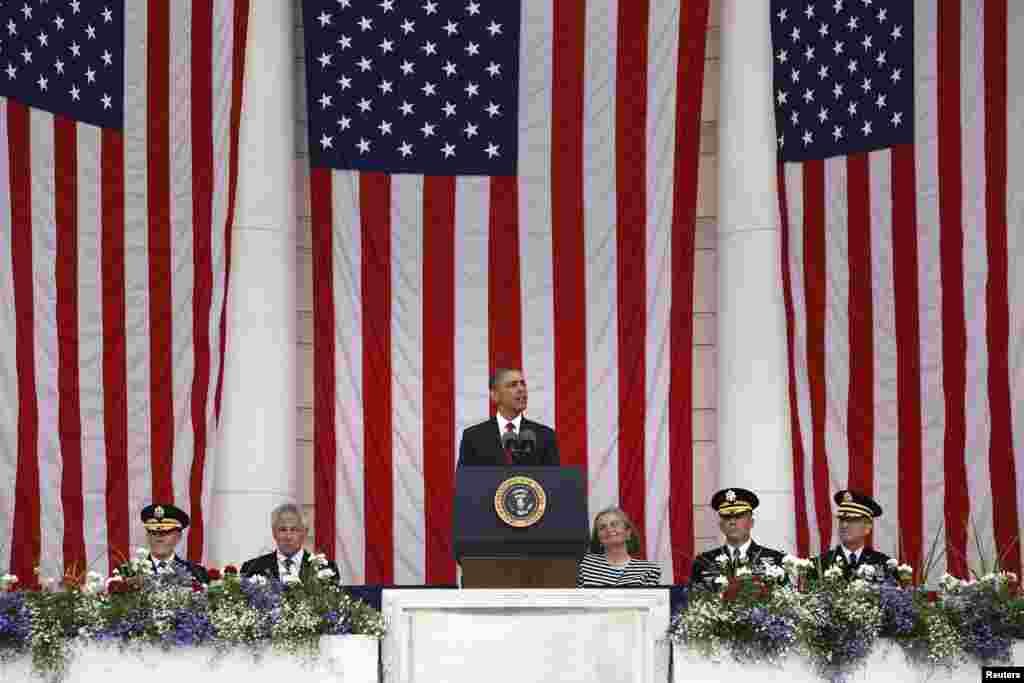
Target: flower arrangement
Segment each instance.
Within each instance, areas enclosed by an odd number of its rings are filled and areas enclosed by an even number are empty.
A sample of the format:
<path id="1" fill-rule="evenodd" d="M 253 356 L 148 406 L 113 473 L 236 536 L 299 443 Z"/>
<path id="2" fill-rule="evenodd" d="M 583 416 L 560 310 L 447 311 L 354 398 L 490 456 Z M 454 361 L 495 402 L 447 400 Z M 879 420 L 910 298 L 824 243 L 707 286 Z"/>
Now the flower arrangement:
<path id="1" fill-rule="evenodd" d="M 321 635 L 359 634 L 382 638 L 386 630 L 381 613 L 360 601 L 354 600 L 341 586 L 323 554 L 312 555 L 310 570 L 297 581 L 282 582 L 261 577 L 242 578 L 234 565 L 210 572 L 210 586 L 199 585 L 183 567 L 170 567 L 160 572 L 154 571 L 146 551 L 140 550 L 116 569 L 107 580 L 95 573 L 42 583 L 47 589 L 39 591 L 16 591 L 17 577 L 0 577 L 0 661 L 30 653 L 36 673 L 57 680 L 65 672 L 76 645 L 89 642 L 109 642 L 124 647 L 148 645 L 166 649 L 205 645 L 220 651 L 242 646 L 257 656 L 267 648 L 298 656 L 316 656 Z"/>
<path id="2" fill-rule="evenodd" d="M 818 572 L 809 560 L 787 556 L 782 563 L 789 581 L 783 582 L 775 577 L 736 570 L 716 579 L 717 591 L 692 591 L 689 606 L 674 616 L 668 637 L 699 655 L 716 659 L 728 655 L 738 662 L 779 664 L 790 655 L 801 655 L 823 679 L 835 683 L 846 680 L 863 665 L 880 637 L 888 638 L 900 645 L 911 662 L 925 669 L 951 668 L 971 661 L 979 666 L 1009 662 L 1013 640 L 1024 638 L 1024 601 L 1015 576 L 1007 572 L 992 572 L 972 581 L 944 575 L 937 595 L 912 585 L 913 568 L 892 560 L 885 565 L 864 565 L 848 575 L 840 565 Z"/>

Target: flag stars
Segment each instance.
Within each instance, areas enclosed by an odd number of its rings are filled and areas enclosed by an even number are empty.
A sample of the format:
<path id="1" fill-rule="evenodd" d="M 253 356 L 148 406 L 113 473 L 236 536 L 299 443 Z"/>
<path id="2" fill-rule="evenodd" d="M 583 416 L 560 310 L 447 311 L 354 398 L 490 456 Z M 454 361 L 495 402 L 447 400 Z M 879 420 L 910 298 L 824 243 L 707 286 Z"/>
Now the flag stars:
<path id="1" fill-rule="evenodd" d="M 805 147 L 813 143 L 813 134 L 809 130 L 805 130 L 802 137 L 802 140 Z"/>
<path id="2" fill-rule="evenodd" d="M 788 59 L 788 51 L 781 48 L 776 56 L 777 61 L 781 64 L 787 63 Z"/>
<path id="3" fill-rule="evenodd" d="M 880 93 L 876 99 L 876 104 L 877 108 L 881 109 L 886 108 L 887 104 L 887 95 Z"/>
<path id="4" fill-rule="evenodd" d="M 489 158 L 494 158 L 500 156 L 500 146 L 490 142 L 485 149 L 485 151 Z"/>
<path id="5" fill-rule="evenodd" d="M 37 37 L 38 42 L 39 40 L 40 47 L 48 46 L 48 35 L 42 32 Z"/>
<path id="6" fill-rule="evenodd" d="M 465 49 L 465 50 L 469 56 L 477 56 L 479 53 L 479 44 L 473 42 L 469 42 Z"/>
<path id="7" fill-rule="evenodd" d="M 446 118 L 450 118 L 456 114 L 456 105 L 447 100 L 443 108 L 442 108 Z"/>
<path id="8" fill-rule="evenodd" d="M 801 32 L 798 27 L 794 27 L 790 34 L 791 40 L 794 43 L 799 42 L 801 37 Z"/>
<path id="9" fill-rule="evenodd" d="M 338 0 L 341 9 L 345 9 L 349 8 L 351 4 L 351 0 Z"/>
<path id="10" fill-rule="evenodd" d="M 9 80 L 13 80 L 16 78 L 17 68 L 13 66 L 13 64 L 9 62 L 7 67 L 5 71 L 6 71 Z"/>
<path id="11" fill-rule="evenodd" d="M 435 125 L 428 122 L 425 122 L 423 126 L 419 129 L 423 134 L 425 138 L 429 138 L 435 134 Z"/>
<path id="12" fill-rule="evenodd" d="M 396 150 L 405 158 L 409 157 L 413 152 L 413 145 L 403 140 L 401 144 Z"/>
<path id="13" fill-rule="evenodd" d="M 372 108 L 372 101 L 364 97 L 357 104 L 357 105 L 362 113 L 368 113 Z"/>
<path id="14" fill-rule="evenodd" d="M 57 73 L 63 76 L 64 72 L 64 62 L 58 58 L 55 62 L 54 67 Z"/>
<path id="15" fill-rule="evenodd" d="M 799 122 L 799 113 L 794 109 L 791 113 L 790 119 L 793 126 L 797 126 Z"/>
<path id="16" fill-rule="evenodd" d="M 824 124 L 829 118 L 829 110 L 823 106 L 819 111 L 817 117 L 820 123 Z"/>
<path id="17" fill-rule="evenodd" d="M 403 116 L 408 116 L 414 114 L 414 105 L 404 100 L 403 101 L 399 108 Z"/>
<path id="18" fill-rule="evenodd" d="M 500 105 L 492 102 L 489 102 L 488 106 L 485 108 L 490 118 L 493 118 L 500 115 Z"/>
<path id="19" fill-rule="evenodd" d="M 804 53 L 805 60 L 809 62 L 815 60 L 815 47 L 808 45 Z"/>
<path id="20" fill-rule="evenodd" d="M 890 34 L 893 40 L 900 40 L 903 36 L 903 25 L 895 25 L 893 30 Z"/>
<path id="21" fill-rule="evenodd" d="M 872 121 L 865 121 L 860 131 L 866 136 L 871 135 L 873 131 L 872 125 Z"/>
<path id="22" fill-rule="evenodd" d="M 371 148 L 371 143 L 364 138 L 360 138 L 359 142 L 355 144 L 361 155 L 369 152 Z"/>
<path id="23" fill-rule="evenodd" d="M 785 23 L 788 18 L 788 9 L 784 8 L 778 12 L 777 16 L 780 22 L 781 23 Z"/>
<path id="24" fill-rule="evenodd" d="M 442 152 L 445 158 L 450 158 L 455 156 L 455 145 L 450 143 L 446 143 L 442 148 Z"/>
<path id="25" fill-rule="evenodd" d="M 788 92 L 780 90 L 777 94 L 776 98 L 779 105 L 783 105 L 788 103 Z"/>
<path id="26" fill-rule="evenodd" d="M 55 25 L 58 31 L 62 31 L 64 28 L 64 19 L 59 15 L 54 18 L 53 22 Z"/>
<path id="27" fill-rule="evenodd" d="M 492 79 L 500 75 L 500 66 L 492 61 L 486 68 L 486 70 Z"/>
<path id="28" fill-rule="evenodd" d="M 392 134 L 392 125 L 390 122 L 382 120 L 378 127 L 382 135 L 388 135 Z"/>
<path id="29" fill-rule="evenodd" d="M 894 83 L 900 81 L 902 77 L 902 68 L 897 68 L 893 70 L 893 71 L 890 77 Z"/>
<path id="30" fill-rule="evenodd" d="M 326 93 L 322 93 L 322 94 L 318 101 L 320 105 L 322 110 L 332 106 L 332 97 Z"/>
<path id="31" fill-rule="evenodd" d="M 410 33 L 415 32 L 415 23 L 407 18 L 403 22 L 400 27 L 405 35 L 409 35 Z"/>
<path id="32" fill-rule="evenodd" d="M 73 41 L 69 47 L 69 49 L 74 57 L 80 57 L 80 45 L 76 42 Z"/>
<path id="33" fill-rule="evenodd" d="M 421 89 L 425 96 L 432 96 L 436 95 L 436 85 L 426 81 L 424 85 Z"/>
<path id="34" fill-rule="evenodd" d="M 327 67 L 332 65 L 332 55 L 328 53 L 324 52 L 317 59 L 323 69 L 327 68 Z"/>
<path id="35" fill-rule="evenodd" d="M 48 91 L 48 79 L 47 79 L 41 75 L 40 76 L 37 82 L 41 91 Z"/>
<path id="36" fill-rule="evenodd" d="M 392 40 L 385 39 L 377 46 L 382 50 L 382 54 L 386 54 L 394 51 L 394 44 Z"/>
<path id="37" fill-rule="evenodd" d="M 383 0 L 379 5 L 384 13 L 388 13 L 394 11 L 393 3 L 394 5 L 394 0 Z"/>
<path id="38" fill-rule="evenodd" d="M 73 101 L 80 101 L 80 90 L 77 86 L 73 84 L 72 88 L 68 91 Z"/>
<path id="39" fill-rule="evenodd" d="M 96 79 L 95 74 L 96 74 L 95 70 L 90 67 L 86 69 L 85 75 L 86 73 L 87 82 L 91 83 L 95 83 Z"/>
<path id="40" fill-rule="evenodd" d="M 104 94 L 101 100 L 104 110 L 112 108 L 112 99 L 108 94 Z"/>
<path id="41" fill-rule="evenodd" d="M 337 81 L 342 91 L 351 88 L 351 78 L 346 75 L 342 75 Z"/>
<path id="42" fill-rule="evenodd" d="M 851 118 L 856 116 L 858 110 L 858 106 L 855 101 L 851 101 L 847 108 L 848 113 Z"/>
<path id="43" fill-rule="evenodd" d="M 844 87 L 840 82 L 836 82 L 833 87 L 832 92 L 837 101 L 844 93 Z"/>
<path id="44" fill-rule="evenodd" d="M 884 50 L 879 52 L 875 59 L 876 64 L 881 68 L 883 66 L 887 63 L 887 54 Z"/>
<path id="45" fill-rule="evenodd" d="M 85 29 L 88 40 L 94 40 L 96 37 L 96 29 L 90 24 Z"/>
<path id="46" fill-rule="evenodd" d="M 847 69 L 851 74 L 856 72 L 859 67 L 858 61 L 855 59 L 851 59 L 848 63 Z"/>
<path id="47" fill-rule="evenodd" d="M 804 102 L 809 104 L 815 100 L 814 91 L 811 88 L 805 89 L 803 96 Z"/>
<path id="48" fill-rule="evenodd" d="M 393 87 L 393 82 L 386 80 L 382 80 L 378 87 L 381 91 L 382 94 L 388 94 L 392 93 Z"/>
<path id="49" fill-rule="evenodd" d="M 791 82 L 796 83 L 800 81 L 800 69 L 791 69 Z"/>
<path id="50" fill-rule="evenodd" d="M 490 34 L 492 38 L 502 33 L 502 25 L 497 23 L 492 20 L 489 26 L 486 27 L 486 29 Z"/>
<path id="51" fill-rule="evenodd" d="M 76 14 L 80 13 L 80 0 L 72 0 L 69 4 L 72 10 L 72 14 Z"/>
<path id="52" fill-rule="evenodd" d="M 342 51 L 343 50 L 351 48 L 352 40 L 350 36 L 345 35 L 341 35 L 337 42 L 341 47 Z"/>
<path id="53" fill-rule="evenodd" d="M 458 24 L 449 19 L 446 25 L 442 27 L 442 30 L 446 31 L 449 37 L 450 37 L 458 33 Z"/>
<path id="54" fill-rule="evenodd" d="M 320 24 L 321 28 L 331 25 L 332 16 L 324 11 L 323 10 L 317 18 Z"/>
<path id="55" fill-rule="evenodd" d="M 108 50 L 104 50 L 103 54 L 101 56 L 102 61 L 103 61 L 105 66 L 112 66 L 112 54 Z"/>
<path id="56" fill-rule="evenodd" d="M 471 99 L 479 94 L 479 84 L 470 81 L 464 89 L 467 94 L 467 97 Z"/>
<path id="57" fill-rule="evenodd" d="M 826 37 L 830 32 L 830 28 L 828 24 L 822 23 L 818 30 L 819 36 L 822 38 Z"/>
<path id="58" fill-rule="evenodd" d="M 846 25 L 850 31 L 858 30 L 859 26 L 859 19 L 855 16 L 851 16 L 849 20 Z"/>
<path id="59" fill-rule="evenodd" d="M 466 8 L 467 13 L 471 16 L 479 15 L 480 11 L 480 2 L 470 2 Z"/>
<path id="60" fill-rule="evenodd" d="M 103 19 L 105 23 L 112 23 L 112 13 L 109 7 L 104 7 L 102 14 Z"/>
<path id="61" fill-rule="evenodd" d="M 365 32 L 371 30 L 373 25 L 372 20 L 364 16 L 362 16 L 358 22 L 360 27 L 361 31 Z"/>
<path id="62" fill-rule="evenodd" d="M 442 68 L 448 78 L 456 75 L 457 71 L 456 65 L 449 60 Z"/>
<path id="63" fill-rule="evenodd" d="M 845 49 L 845 45 L 844 41 L 835 41 L 833 48 L 833 51 L 836 56 L 843 54 Z"/>
<path id="64" fill-rule="evenodd" d="M 880 23 L 885 23 L 887 20 L 887 9 L 884 8 L 879 10 L 878 14 L 876 16 L 877 21 Z"/>
<path id="65" fill-rule="evenodd" d="M 428 0 L 422 7 L 427 15 L 437 14 L 437 2 L 431 1 L 433 0 Z"/>
<path id="66" fill-rule="evenodd" d="M 826 65 L 820 65 L 818 72 L 819 80 L 823 80 L 829 77 L 829 67 Z"/>
<path id="67" fill-rule="evenodd" d="M 815 11 L 813 5 L 809 4 L 804 11 L 804 15 L 806 16 L 807 20 L 812 20 L 815 15 Z"/>
<path id="68" fill-rule="evenodd" d="M 341 130 L 348 130 L 351 126 L 351 118 L 346 116 L 342 116 L 337 122 Z"/>
<path id="69" fill-rule="evenodd" d="M 403 75 L 407 76 L 413 74 L 414 70 L 414 64 L 408 61 L 409 60 L 404 60 L 400 67 Z"/>
<path id="70" fill-rule="evenodd" d="M 357 66 L 360 68 L 361 72 L 366 72 L 372 70 L 372 60 L 364 56 L 357 62 Z"/>
<path id="71" fill-rule="evenodd" d="M 903 114 L 902 112 L 897 112 L 892 115 L 891 122 L 894 127 L 898 127 L 902 124 Z"/>
<path id="72" fill-rule="evenodd" d="M 17 27 L 13 20 L 14 19 L 9 19 L 7 26 L 8 31 L 10 36 L 17 35 Z"/>
<path id="73" fill-rule="evenodd" d="M 420 48 L 428 55 L 436 55 L 436 43 L 428 41 Z"/>
<path id="74" fill-rule="evenodd" d="M 26 3 L 20 11 L 23 13 L 25 21 L 32 18 L 32 8 Z"/>
<path id="75" fill-rule="evenodd" d="M 26 46 L 21 53 L 20 53 L 24 60 L 26 64 L 32 62 L 32 53 Z"/>
<path id="76" fill-rule="evenodd" d="M 844 133 L 843 132 L 843 126 L 835 125 L 832 133 L 833 137 L 836 142 L 843 138 Z"/>
<path id="77" fill-rule="evenodd" d="M 478 125 L 468 122 L 464 130 L 467 138 L 472 138 L 478 134 Z"/>
<path id="78" fill-rule="evenodd" d="M 872 90 L 872 82 L 870 78 L 865 78 L 861 85 L 862 90 L 866 93 Z"/>
<path id="79" fill-rule="evenodd" d="M 861 42 L 862 47 L 864 48 L 865 52 L 869 50 L 873 47 L 873 40 L 872 36 L 868 34 L 864 38 Z"/>

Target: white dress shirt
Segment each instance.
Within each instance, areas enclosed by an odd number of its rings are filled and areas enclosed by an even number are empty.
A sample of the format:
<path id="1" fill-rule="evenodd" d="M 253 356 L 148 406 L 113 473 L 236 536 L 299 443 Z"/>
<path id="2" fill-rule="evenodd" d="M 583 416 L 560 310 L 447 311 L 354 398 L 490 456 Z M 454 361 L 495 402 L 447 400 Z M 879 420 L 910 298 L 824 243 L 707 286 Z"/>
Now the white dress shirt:
<path id="1" fill-rule="evenodd" d="M 507 429 L 506 425 L 512 424 L 514 428 L 514 432 L 518 435 L 519 434 L 522 417 L 521 413 L 512 420 L 505 419 L 500 413 L 496 413 L 497 423 L 498 421 L 499 439 L 505 434 Z"/>
<path id="2" fill-rule="evenodd" d="M 277 556 L 279 575 L 282 581 L 288 574 L 298 579 L 300 575 L 300 571 L 304 557 L 305 550 L 301 549 L 291 556 L 293 563 L 291 569 L 286 569 L 285 560 L 289 557 L 278 550 L 276 554 Z"/>
<path id="3" fill-rule="evenodd" d="M 746 561 L 747 557 L 747 552 L 753 539 L 748 539 L 745 543 L 740 546 L 736 547 L 726 544 L 727 553 L 731 561 L 734 557 L 734 552 L 737 548 L 739 551 L 739 559 L 742 561 Z"/>

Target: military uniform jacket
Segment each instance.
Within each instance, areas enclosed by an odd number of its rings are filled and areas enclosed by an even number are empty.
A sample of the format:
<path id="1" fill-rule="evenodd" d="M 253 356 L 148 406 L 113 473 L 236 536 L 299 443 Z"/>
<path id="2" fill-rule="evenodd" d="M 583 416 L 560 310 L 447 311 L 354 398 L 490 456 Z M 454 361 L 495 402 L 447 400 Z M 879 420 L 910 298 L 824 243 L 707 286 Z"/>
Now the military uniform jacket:
<path id="1" fill-rule="evenodd" d="M 813 559 L 813 565 L 810 576 L 815 579 L 820 565 L 822 573 L 837 563 L 843 568 L 844 578 L 849 579 L 853 577 L 860 566 L 869 565 L 874 565 L 879 567 L 878 571 L 886 571 L 886 564 L 891 558 L 887 555 L 867 547 L 862 549 L 857 563 L 852 566 L 848 565 L 844 554 L 840 546 L 836 546 L 824 554 Z"/>
<path id="2" fill-rule="evenodd" d="M 276 551 L 246 561 L 242 566 L 240 572 L 242 576 L 247 577 L 262 575 L 269 579 L 280 580 L 279 565 Z M 299 570 L 299 576 L 304 579 L 313 572 L 310 551 L 303 552 L 303 558 Z M 336 562 L 328 560 L 327 567 L 334 571 L 335 580 L 340 580 L 340 575 Z"/>
<path id="3" fill-rule="evenodd" d="M 721 554 L 729 555 L 729 550 L 726 544 L 700 554 L 695 560 L 691 571 L 690 582 L 691 587 L 700 587 L 704 588 L 713 587 L 714 578 L 723 572 L 716 559 Z M 782 565 L 782 560 L 785 554 L 781 551 L 761 546 L 752 540 L 747 552 L 745 564 L 755 574 L 763 574 L 763 565 L 765 560 L 769 560 L 774 564 Z"/>

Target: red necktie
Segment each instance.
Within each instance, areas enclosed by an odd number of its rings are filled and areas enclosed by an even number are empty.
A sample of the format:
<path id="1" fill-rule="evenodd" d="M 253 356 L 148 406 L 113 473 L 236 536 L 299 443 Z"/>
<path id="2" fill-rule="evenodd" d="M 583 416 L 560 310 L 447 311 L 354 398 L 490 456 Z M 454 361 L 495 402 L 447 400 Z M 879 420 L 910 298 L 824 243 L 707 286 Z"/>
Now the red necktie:
<path id="1" fill-rule="evenodd" d="M 513 461 L 512 452 L 511 440 L 509 440 L 504 451 L 505 457 L 505 462 L 507 465 L 511 465 Z M 506 424 L 506 434 L 515 434 L 515 425 L 510 422 Z"/>

